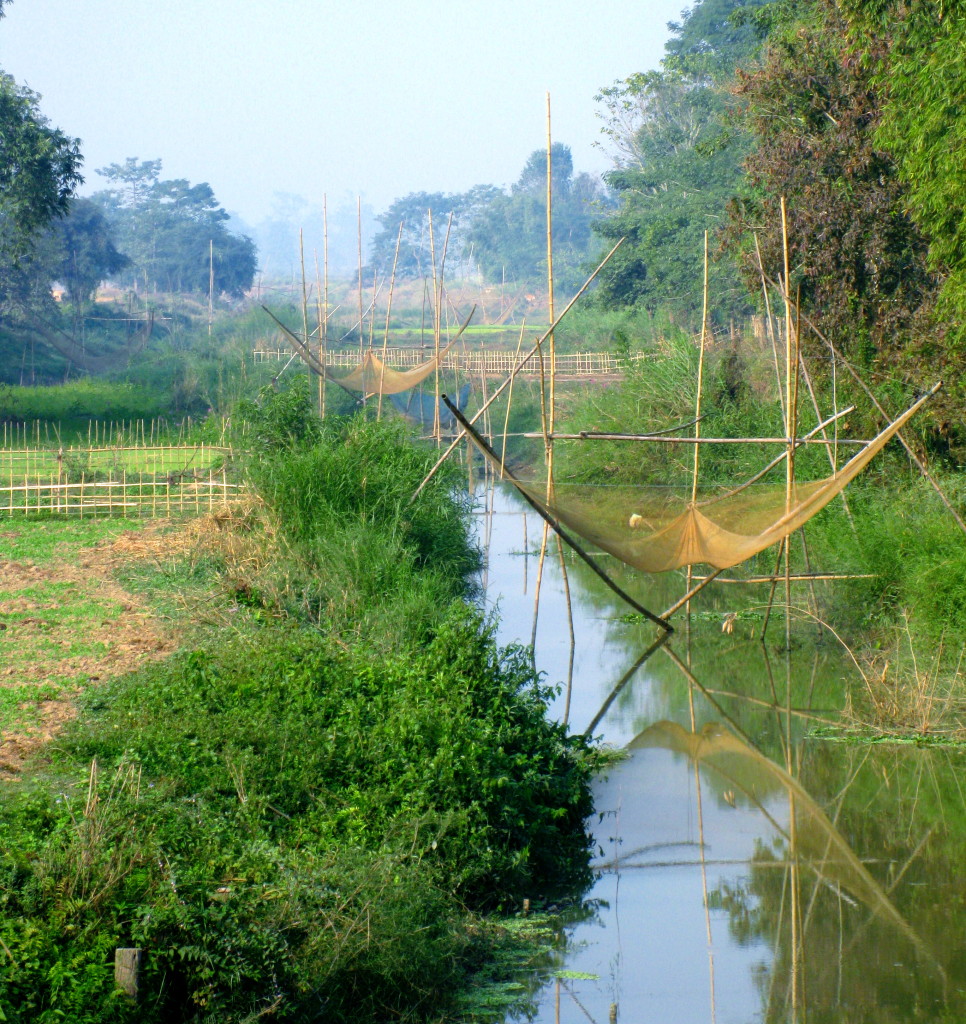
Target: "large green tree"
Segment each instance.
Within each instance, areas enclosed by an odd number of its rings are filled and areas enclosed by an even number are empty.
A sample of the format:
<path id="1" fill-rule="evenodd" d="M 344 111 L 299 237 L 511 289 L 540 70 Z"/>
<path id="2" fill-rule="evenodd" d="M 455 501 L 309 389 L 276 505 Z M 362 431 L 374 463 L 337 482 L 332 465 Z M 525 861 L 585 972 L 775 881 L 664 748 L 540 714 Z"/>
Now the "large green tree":
<path id="1" fill-rule="evenodd" d="M 758 236 L 767 275 L 776 281 L 783 267 L 783 242 L 779 200 L 786 199 L 794 289 L 804 311 L 856 359 L 865 364 L 893 360 L 934 291 L 935 282 L 925 265 L 925 242 L 904 212 L 904 190 L 891 154 L 875 141 L 880 102 L 866 67 L 848 40 L 848 25 L 832 0 L 814 0 L 797 6 L 794 19 L 775 27 L 769 38 L 765 58 L 756 73 L 740 76 L 736 90 L 743 102 L 745 122 L 757 142 L 746 167 L 751 187 L 745 200 L 733 206 L 733 235 L 740 232 L 748 249 L 747 272 L 750 285 L 758 282 L 756 259 L 750 249 L 751 231 Z"/>
<path id="2" fill-rule="evenodd" d="M 398 275 L 404 278 L 432 277 L 434 251 L 437 267 L 441 263 L 445 246 L 448 266 L 459 265 L 464 256 L 467 226 L 479 209 L 485 207 L 501 191 L 493 186 L 479 185 L 465 193 L 415 192 L 397 199 L 377 219 L 380 227 L 370 246 L 368 273 L 389 274 L 395 261 Z M 396 257 L 397 238 L 399 243 L 398 261 Z"/>
<path id="3" fill-rule="evenodd" d="M 966 91 L 966 19 L 962 3 L 914 0 L 842 0 L 841 6 L 847 15 L 851 54 L 869 74 L 879 99 L 875 143 L 889 153 L 904 189 L 902 206 L 927 240 L 929 268 L 942 278 L 939 312 L 943 319 L 947 344 L 966 351 L 966 110 L 962 101 Z"/>
<path id="4" fill-rule="evenodd" d="M 191 184 L 185 179 L 162 180 L 160 160 L 141 161 L 131 158 L 98 170 L 111 187 L 94 195 L 117 234 L 118 247 L 130 261 L 120 278 L 131 286 L 166 292 L 207 293 L 212 265 L 216 292 L 238 297 L 251 287 L 257 265 L 255 245 L 247 236 L 234 235 L 226 226 L 229 216 L 219 204 L 209 183 Z"/>
<path id="5" fill-rule="evenodd" d="M 535 150 L 529 157 L 518 179 L 508 192 L 499 191 L 477 210 L 466 233 L 471 259 L 491 282 L 503 279 L 540 285 L 545 282 L 547 274 L 546 241 L 546 211 L 547 159 L 545 150 Z M 595 249 L 590 226 L 610 200 L 598 178 L 586 173 L 575 173 L 570 147 L 558 142 L 551 146 L 554 281 L 565 290 L 578 287 L 584 277 L 584 264 Z"/>
<path id="6" fill-rule="evenodd" d="M 67 216 L 56 222 L 51 228 L 55 245 L 53 256 L 55 261 L 49 271 L 64 287 L 66 297 L 78 308 L 91 301 L 100 283 L 125 268 L 129 261 L 117 249 L 113 232 L 101 208 L 90 199 L 74 198 Z"/>
<path id="7" fill-rule="evenodd" d="M 601 105 L 602 131 L 612 149 L 617 167 L 606 178 L 618 196 L 617 214 L 600 222 L 595 229 L 609 243 L 625 237 L 624 245 L 602 274 L 598 301 L 610 307 L 634 306 L 671 311 L 682 321 L 693 324 L 701 319 L 704 235 L 708 232 L 713 255 L 717 248 L 716 236 L 724 220 L 727 202 L 743 187 L 742 162 L 750 146 L 747 136 L 736 129 L 729 116 L 733 102 L 726 86 L 738 65 L 751 60 L 760 43 L 761 31 L 754 23 L 735 18 L 741 0 L 703 0 L 685 12 L 680 23 L 673 23 L 661 70 L 629 76 L 600 91 L 596 99 Z M 721 260 L 711 268 L 712 310 L 722 320 L 747 311 L 750 303 L 731 262 Z M 761 0 L 747 6 L 759 7 Z"/>

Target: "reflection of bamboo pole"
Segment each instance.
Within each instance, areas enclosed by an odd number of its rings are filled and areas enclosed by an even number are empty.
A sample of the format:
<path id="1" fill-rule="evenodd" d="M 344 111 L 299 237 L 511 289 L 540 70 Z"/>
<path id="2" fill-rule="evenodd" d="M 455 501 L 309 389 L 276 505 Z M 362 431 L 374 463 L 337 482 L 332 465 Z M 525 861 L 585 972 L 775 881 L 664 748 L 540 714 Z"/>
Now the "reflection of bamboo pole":
<path id="1" fill-rule="evenodd" d="M 381 418 L 385 369 L 390 324 L 391 310 L 400 244 L 403 227 L 403 222 L 401 221 L 399 227 L 395 249 L 390 281 L 382 354 L 382 365 L 380 375 L 380 387 L 377 410 L 377 420 Z"/>
<path id="2" fill-rule="evenodd" d="M 565 695 L 565 703 L 562 724 L 566 727 L 569 722 L 573 681 L 573 674 L 576 644 L 571 593 L 562 541 L 558 534 L 556 539 L 561 569 L 567 613 L 569 636 L 569 656 Z"/>
<path id="3" fill-rule="evenodd" d="M 506 408 L 500 464 L 500 477 L 502 480 L 505 463 L 506 448 L 508 427 L 512 403 L 513 387 L 513 378 L 511 378 Z M 525 317 L 520 330 L 517 347 L 514 356 L 514 364 L 518 363 L 520 350 L 522 345 L 525 329 Z"/>
<path id="4" fill-rule="evenodd" d="M 584 731 L 584 736 L 590 736 L 614 701 L 630 681 L 638 670 L 648 661 L 651 656 L 667 642 L 669 634 L 664 633 L 655 640 L 629 668 L 615 685 L 601 706 Z"/>

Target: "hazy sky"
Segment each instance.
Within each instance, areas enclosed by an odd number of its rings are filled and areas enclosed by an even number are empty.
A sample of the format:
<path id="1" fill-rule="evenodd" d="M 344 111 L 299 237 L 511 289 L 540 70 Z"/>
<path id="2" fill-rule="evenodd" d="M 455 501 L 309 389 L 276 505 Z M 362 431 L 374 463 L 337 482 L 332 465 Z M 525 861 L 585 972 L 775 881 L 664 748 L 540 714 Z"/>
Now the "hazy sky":
<path id="1" fill-rule="evenodd" d="M 517 177 L 529 153 L 545 144 L 545 94 L 552 93 L 554 139 L 571 145 L 577 170 L 601 171 L 609 167 L 608 155 L 593 148 L 601 133 L 594 92 L 618 78 L 658 65 L 670 20 L 677 20 L 687 0 L 552 0 L 460 0 L 449 4 L 415 0 L 262 0 L 13 0 L 0 24 L 0 67 L 42 95 L 42 110 L 56 126 L 82 140 L 89 189 L 104 187 L 94 169 L 130 157 L 163 160 L 163 176 L 210 182 L 222 205 L 254 223 L 269 212 L 274 192 L 299 194 L 316 205 L 325 191 L 333 203 L 359 193 L 379 211 L 395 198 L 413 191 L 462 191 L 478 183 L 508 184 Z"/>

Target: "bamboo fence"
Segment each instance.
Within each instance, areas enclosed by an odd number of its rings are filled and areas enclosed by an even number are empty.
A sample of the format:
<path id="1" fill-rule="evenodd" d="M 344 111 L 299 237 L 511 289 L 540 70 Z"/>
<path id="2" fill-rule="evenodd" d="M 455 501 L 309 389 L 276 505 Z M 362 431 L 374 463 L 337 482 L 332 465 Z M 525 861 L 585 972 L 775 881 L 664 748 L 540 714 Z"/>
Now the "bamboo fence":
<path id="1" fill-rule="evenodd" d="M 478 351 L 463 353 L 452 352 L 443 357 L 441 364 L 444 370 L 462 371 L 469 374 L 506 375 L 514 370 L 519 357 L 511 350 L 497 351 Z M 588 377 L 618 375 L 626 362 L 613 353 L 592 353 L 556 354 L 556 376 Z M 414 367 L 426 361 L 428 354 L 421 348 L 388 348 L 379 356 L 389 365 L 401 369 Z M 350 369 L 359 364 L 359 352 L 327 351 L 326 366 L 337 369 Z M 286 360 L 293 354 L 291 348 L 275 349 L 260 348 L 253 350 L 254 362 L 272 362 Z M 630 362 L 638 362 L 651 358 L 649 353 L 636 353 L 629 357 Z M 539 368 L 536 364 L 519 375 L 539 375 Z"/>
<path id="2" fill-rule="evenodd" d="M 242 491 L 241 485 L 229 482 L 224 462 L 228 448 L 201 444 L 188 446 L 136 446 L 105 448 L 11 449 L 0 451 L 0 517 L 33 514 L 78 516 L 165 517 L 210 512 L 234 501 Z"/>

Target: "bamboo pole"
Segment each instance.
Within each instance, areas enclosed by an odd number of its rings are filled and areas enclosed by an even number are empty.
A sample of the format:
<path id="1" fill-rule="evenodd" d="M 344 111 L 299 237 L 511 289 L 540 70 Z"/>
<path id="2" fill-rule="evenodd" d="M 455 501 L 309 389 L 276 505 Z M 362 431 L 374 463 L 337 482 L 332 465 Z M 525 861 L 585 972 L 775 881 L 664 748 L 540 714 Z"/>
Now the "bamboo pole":
<path id="1" fill-rule="evenodd" d="M 327 197 L 324 192 L 323 198 L 323 302 L 325 317 L 323 321 L 321 338 L 322 354 L 320 361 L 324 371 L 327 355 L 327 326 L 329 311 L 329 286 Z M 319 386 L 320 394 L 320 417 L 325 418 L 325 376 L 324 372 L 320 376 Z"/>
<path id="2" fill-rule="evenodd" d="M 691 498 L 691 504 L 696 505 L 699 470 L 701 407 L 708 309 L 708 234 L 707 229 L 704 234 L 703 265 L 703 303 L 702 324 L 699 345 L 699 358 L 695 405 L 693 463 Z M 689 594 L 692 587 L 693 567 L 689 562 L 686 574 L 686 589 Z M 691 610 L 689 598 L 686 604 L 686 620 L 689 630 Z"/>
<path id="3" fill-rule="evenodd" d="M 786 436 L 787 434 L 787 417 L 779 367 L 778 350 L 765 275 L 757 232 L 754 236 L 758 268 L 761 279 L 766 315 L 766 329 L 767 335 L 770 339 L 773 352 L 777 389 L 783 421 L 786 425 Z"/>
<path id="4" fill-rule="evenodd" d="M 325 325 L 327 318 L 327 311 L 324 307 L 322 295 L 322 284 L 319 267 L 318 251 L 314 250 L 316 278 L 317 330 L 319 342 L 319 363 L 324 372 L 326 361 Z M 320 420 L 325 418 L 325 373 L 317 374 L 318 382 L 318 404 Z"/>
<path id="5" fill-rule="evenodd" d="M 524 358 L 513 369 L 510 375 L 491 396 L 489 400 L 490 404 L 509 386 L 516 375 L 530 360 L 538 350 L 539 345 L 564 318 L 577 301 L 624 242 L 622 237 L 609 252 L 573 297 L 555 321 Z M 413 502 L 432 478 L 448 456 L 467 433 L 466 428 L 454 438 L 451 444 L 429 471 L 411 497 L 408 505 Z M 485 409 L 483 406 L 468 423 L 475 423 Z"/>
<path id="6" fill-rule="evenodd" d="M 433 345 L 436 364 L 434 372 L 434 393 L 439 396 L 439 367 L 438 363 L 439 351 L 439 312 L 437 268 L 435 246 L 435 240 L 432 209 L 428 208 L 428 223 L 432 271 L 433 293 Z M 438 398 L 437 403 L 434 407 L 433 430 L 433 435 L 439 446 L 440 442 Z"/>
<path id="7" fill-rule="evenodd" d="M 398 258 L 404 222 L 400 221 L 395 248 L 390 281 L 382 353 L 382 367 L 380 377 L 380 390 L 377 409 L 377 420 L 381 420 L 381 413 L 382 409 L 384 380 L 390 324 L 390 320 Z"/>
<path id="8" fill-rule="evenodd" d="M 364 324 L 363 301 L 363 286 L 362 273 L 363 269 L 362 256 L 362 232 L 361 209 L 361 196 L 357 196 L 357 252 L 358 274 L 358 312 L 359 334 L 359 350 L 360 362 L 364 357 Z M 364 409 L 367 400 L 364 392 L 361 398 L 361 403 Z"/>
<path id="9" fill-rule="evenodd" d="M 303 230 L 300 226 L 299 233 L 299 244 L 301 279 L 301 307 L 303 330 L 303 337 L 306 347 L 309 343 L 308 320 L 308 301 L 304 252 Z"/>
<path id="10" fill-rule="evenodd" d="M 784 298 L 785 310 L 786 358 L 786 405 L 788 412 L 786 423 L 786 432 L 789 438 L 788 456 L 786 462 L 786 514 L 790 513 L 794 483 L 794 463 L 796 422 L 792 374 L 793 354 L 793 344 L 797 350 L 797 345 L 792 336 L 793 328 L 790 295 L 790 262 L 786 203 L 783 195 L 780 200 L 782 227 L 785 293 Z M 787 541 L 784 545 L 785 561 L 785 617 L 786 651 L 790 651 L 791 643 L 790 637 L 791 621 L 790 611 L 791 603 L 790 572 L 790 545 Z M 795 367 L 797 372 L 797 361 Z"/>

